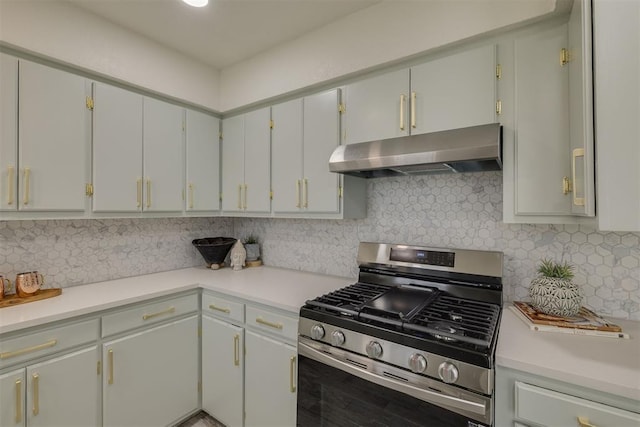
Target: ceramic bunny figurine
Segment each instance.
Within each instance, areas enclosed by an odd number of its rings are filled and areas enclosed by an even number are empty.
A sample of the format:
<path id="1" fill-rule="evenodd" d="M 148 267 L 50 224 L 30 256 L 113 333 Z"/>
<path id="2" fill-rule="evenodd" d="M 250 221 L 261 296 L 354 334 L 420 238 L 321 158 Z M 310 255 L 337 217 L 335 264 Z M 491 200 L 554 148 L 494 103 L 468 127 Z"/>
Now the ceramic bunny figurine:
<path id="1" fill-rule="evenodd" d="M 246 251 L 241 241 L 239 239 L 231 249 L 231 253 L 230 258 L 231 260 L 230 265 L 234 271 L 242 270 L 245 265 L 246 255 Z"/>

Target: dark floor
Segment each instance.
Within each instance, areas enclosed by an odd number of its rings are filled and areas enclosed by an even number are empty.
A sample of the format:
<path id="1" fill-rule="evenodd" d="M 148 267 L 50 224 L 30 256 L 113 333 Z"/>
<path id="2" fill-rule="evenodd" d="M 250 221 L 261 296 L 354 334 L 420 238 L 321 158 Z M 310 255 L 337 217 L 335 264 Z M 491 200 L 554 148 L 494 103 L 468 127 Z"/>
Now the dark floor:
<path id="1" fill-rule="evenodd" d="M 225 427 L 224 425 L 216 420 L 205 412 L 202 411 L 174 427 Z"/>

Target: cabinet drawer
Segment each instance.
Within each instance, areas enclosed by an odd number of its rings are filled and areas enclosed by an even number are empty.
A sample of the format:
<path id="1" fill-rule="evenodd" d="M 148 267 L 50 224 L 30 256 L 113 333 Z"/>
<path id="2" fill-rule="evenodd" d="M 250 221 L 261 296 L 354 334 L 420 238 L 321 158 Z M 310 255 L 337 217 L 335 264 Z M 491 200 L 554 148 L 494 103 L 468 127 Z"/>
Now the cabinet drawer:
<path id="1" fill-rule="evenodd" d="M 198 300 L 197 295 L 193 294 L 153 303 L 141 304 L 129 309 L 102 316 L 102 336 L 104 337 L 135 328 L 143 326 L 150 325 L 198 310 Z"/>
<path id="2" fill-rule="evenodd" d="M 627 411 L 588 400 L 542 388 L 521 382 L 515 382 L 515 414 L 518 419 L 544 426 L 576 426 L 580 425 L 578 418 L 582 418 L 585 425 L 591 424 L 600 427 L 621 427 L 632 426 L 637 427 L 640 423 L 640 414 Z"/>
<path id="3" fill-rule="evenodd" d="M 243 303 L 238 302 L 214 295 L 203 294 L 202 301 L 202 312 L 211 315 L 221 318 L 232 320 L 242 323 L 244 322 L 244 311 L 245 307 Z"/>
<path id="4" fill-rule="evenodd" d="M 292 317 L 251 306 L 246 306 L 246 325 L 262 330 L 267 331 L 273 334 L 292 340 L 297 340 L 298 324 L 297 319 Z"/>
<path id="5" fill-rule="evenodd" d="M 98 337 L 98 319 L 92 319 L 50 329 L 35 332 L 13 338 L 0 340 L 0 369 L 10 365 L 34 358 L 48 355 L 89 342 L 96 341 Z"/>

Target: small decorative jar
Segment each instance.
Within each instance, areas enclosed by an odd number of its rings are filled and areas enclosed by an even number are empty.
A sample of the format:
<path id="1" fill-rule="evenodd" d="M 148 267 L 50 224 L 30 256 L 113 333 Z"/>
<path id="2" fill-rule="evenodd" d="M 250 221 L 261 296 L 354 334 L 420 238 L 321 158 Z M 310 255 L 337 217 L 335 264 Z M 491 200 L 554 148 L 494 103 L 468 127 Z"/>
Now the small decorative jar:
<path id="1" fill-rule="evenodd" d="M 568 317 L 575 316 L 579 311 L 582 305 L 583 296 L 581 291 L 578 286 L 571 281 L 573 277 L 573 267 L 566 263 L 561 264 L 548 260 L 543 260 L 538 269 L 539 276 L 532 280 L 529 290 L 529 295 L 531 299 L 531 304 L 538 310 L 546 314 L 564 317 Z"/>

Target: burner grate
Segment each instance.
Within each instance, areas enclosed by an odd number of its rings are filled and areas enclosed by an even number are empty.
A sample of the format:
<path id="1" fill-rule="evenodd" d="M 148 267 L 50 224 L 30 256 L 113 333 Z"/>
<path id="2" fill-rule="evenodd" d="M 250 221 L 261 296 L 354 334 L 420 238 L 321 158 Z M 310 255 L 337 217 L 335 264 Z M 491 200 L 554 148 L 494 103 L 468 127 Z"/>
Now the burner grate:
<path id="1" fill-rule="evenodd" d="M 326 310 L 348 315 L 357 316 L 360 309 L 363 304 L 388 290 L 390 286 L 378 285 L 369 283 L 357 282 L 357 283 L 321 296 L 312 300 L 306 302 L 307 305 L 317 307 Z"/>

